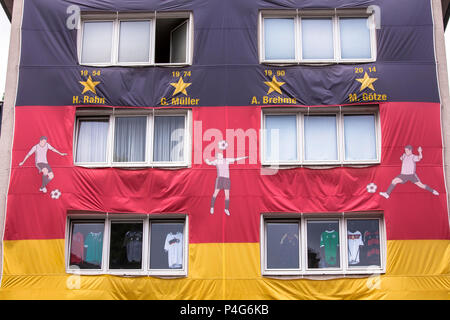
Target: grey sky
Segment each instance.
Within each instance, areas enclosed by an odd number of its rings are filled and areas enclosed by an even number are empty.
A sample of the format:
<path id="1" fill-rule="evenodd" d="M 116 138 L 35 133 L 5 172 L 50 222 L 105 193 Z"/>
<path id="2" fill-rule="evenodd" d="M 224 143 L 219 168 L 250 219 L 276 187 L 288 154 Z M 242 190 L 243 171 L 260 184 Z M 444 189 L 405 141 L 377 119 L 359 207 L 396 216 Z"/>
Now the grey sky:
<path id="1" fill-rule="evenodd" d="M 2 8 L 0 6 L 0 99 L 2 99 L 4 91 L 5 85 L 7 64 L 9 43 L 10 29 L 10 23 L 5 14 Z M 449 79 L 450 77 L 450 25 L 445 32 L 446 51 L 447 59 L 447 65 L 449 69 Z"/>

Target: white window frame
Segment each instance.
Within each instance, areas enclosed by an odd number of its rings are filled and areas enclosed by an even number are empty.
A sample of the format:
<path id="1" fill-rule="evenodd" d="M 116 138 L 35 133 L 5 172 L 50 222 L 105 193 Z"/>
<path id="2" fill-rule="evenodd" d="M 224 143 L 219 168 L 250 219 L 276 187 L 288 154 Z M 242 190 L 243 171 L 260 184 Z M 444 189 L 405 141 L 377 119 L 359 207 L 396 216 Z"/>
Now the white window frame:
<path id="1" fill-rule="evenodd" d="M 300 41 L 299 43 L 300 35 L 300 28 L 298 24 L 298 20 L 295 13 L 290 12 L 282 13 L 278 13 L 271 11 L 264 15 L 260 11 L 260 26 L 259 30 L 260 38 L 260 63 L 264 63 L 264 62 L 276 64 L 286 64 L 295 63 L 299 60 L 300 52 Z M 281 18 L 279 19 L 288 18 L 294 20 L 294 41 L 295 55 L 294 59 L 278 60 L 265 60 L 265 48 L 264 43 L 265 35 L 264 31 L 265 31 L 264 19 L 268 19 L 275 18 Z"/>
<path id="2" fill-rule="evenodd" d="M 296 275 L 303 272 L 303 264 L 304 264 L 302 252 L 303 251 L 302 240 L 302 232 L 303 232 L 300 219 L 300 215 L 293 214 L 289 216 L 273 217 L 273 219 L 265 219 L 261 216 L 262 223 L 261 224 L 261 257 L 262 275 Z M 275 269 L 271 269 L 267 268 L 267 222 L 272 223 L 297 223 L 299 228 L 298 230 L 299 234 L 299 269 L 281 269 L 279 268 Z"/>
<path id="3" fill-rule="evenodd" d="M 89 167 L 188 167 L 191 165 L 192 145 L 192 113 L 190 109 L 164 110 L 137 110 L 116 109 L 112 110 L 78 110 L 76 120 L 74 131 L 74 142 L 73 147 L 74 163 L 76 166 Z M 145 152 L 145 161 L 141 162 L 114 162 L 113 156 L 114 152 L 115 119 L 118 117 L 135 117 L 138 116 L 147 117 L 146 139 Z M 154 131 L 154 120 L 156 116 L 183 116 L 185 120 L 184 127 L 184 147 L 183 161 L 153 161 Z M 109 117 L 108 137 L 106 155 L 106 162 L 77 162 L 77 150 L 80 119 L 81 120 L 105 119 Z"/>
<path id="4" fill-rule="evenodd" d="M 363 9 L 337 9 L 335 10 L 260 10 L 259 15 L 258 24 L 259 60 L 260 64 L 288 65 L 291 64 L 325 64 L 348 63 L 350 64 L 376 62 L 377 56 L 376 33 L 374 15 L 367 10 Z M 295 60 L 266 60 L 265 55 L 264 30 L 264 19 L 269 18 L 288 18 L 294 18 L 295 48 Z M 333 45 L 334 57 L 330 59 L 303 59 L 302 32 L 302 18 L 331 18 L 333 30 Z M 370 36 L 370 40 L 371 58 L 342 59 L 341 55 L 340 32 L 339 22 L 340 18 L 368 18 Z"/>
<path id="5" fill-rule="evenodd" d="M 327 275 L 339 277 L 344 277 L 348 275 L 363 275 L 382 274 L 386 272 L 386 262 L 387 250 L 386 231 L 384 215 L 379 212 L 344 212 L 340 213 L 269 213 L 261 214 L 260 226 L 260 242 L 261 272 L 262 276 L 320 276 Z M 273 222 L 298 222 L 300 227 L 299 234 L 299 242 L 300 254 L 299 258 L 300 264 L 300 269 L 267 269 L 267 247 L 266 243 L 267 239 L 267 223 Z M 308 268 L 308 246 L 307 242 L 308 238 L 307 229 L 307 225 L 308 221 L 329 221 L 331 220 L 337 220 L 339 224 L 339 233 L 340 267 L 332 268 Z M 379 227 L 380 257 L 380 266 L 348 266 L 347 220 L 366 220 L 368 219 L 378 219 Z"/>
<path id="6" fill-rule="evenodd" d="M 192 65 L 193 49 L 193 36 L 194 28 L 192 12 L 155 12 L 153 13 L 132 13 L 98 14 L 82 13 L 78 23 L 77 42 L 77 54 L 79 64 L 83 66 L 101 67 L 116 66 L 185 66 Z M 166 63 L 155 63 L 156 33 L 156 19 L 185 18 L 187 24 L 186 47 L 186 61 L 175 63 L 170 62 Z M 130 21 L 149 21 L 151 26 L 149 42 L 149 60 L 144 62 L 119 62 L 119 56 L 120 28 L 120 22 L 127 22 Z M 84 22 L 113 22 L 111 58 L 110 62 L 86 63 L 82 62 L 82 53 L 84 26 Z M 170 52 L 173 49 L 169 48 Z"/>
<path id="7" fill-rule="evenodd" d="M 260 143 L 260 157 L 262 165 L 267 166 L 321 166 L 325 165 L 334 166 L 368 165 L 379 164 L 381 160 L 381 130 L 378 106 L 374 107 L 370 106 L 360 106 L 356 107 L 304 108 L 290 108 L 286 109 L 280 108 L 262 108 L 261 123 L 262 133 Z M 319 116 L 336 115 L 336 126 L 337 148 L 338 160 L 305 160 L 305 153 L 304 116 L 315 115 Z M 266 143 L 271 133 L 266 128 L 266 116 L 271 115 L 293 115 L 295 114 L 297 118 L 297 161 L 268 161 L 266 158 Z M 345 160 L 344 118 L 347 115 L 374 115 L 375 137 L 376 159 L 358 160 Z"/>
<path id="8" fill-rule="evenodd" d="M 150 254 L 148 254 L 146 263 L 147 263 L 148 267 L 148 275 L 156 275 L 160 276 L 169 275 L 176 275 L 178 276 L 187 275 L 188 253 L 188 242 L 187 221 L 187 216 L 184 222 L 183 239 L 183 269 L 150 269 Z M 179 219 L 173 219 L 169 220 L 162 217 L 159 219 L 150 219 L 148 229 L 148 238 L 147 242 L 149 250 L 147 250 L 148 253 L 150 252 L 151 244 L 151 228 L 153 223 L 180 223 L 183 221 Z"/>
<path id="9" fill-rule="evenodd" d="M 189 220 L 187 214 L 140 214 L 94 213 L 78 213 L 74 214 L 69 214 L 66 225 L 65 246 L 65 270 L 67 274 L 86 275 L 99 275 L 108 274 L 122 276 L 154 276 L 185 277 L 188 275 L 189 239 Z M 170 223 L 184 223 L 183 236 L 183 269 L 150 269 L 150 226 L 153 221 L 162 221 Z M 131 222 L 143 222 L 142 256 L 141 269 L 113 269 L 109 268 L 110 258 L 111 224 L 114 222 L 124 223 Z M 74 268 L 70 266 L 70 259 L 72 232 L 72 223 L 79 223 L 92 222 L 94 221 L 100 221 L 104 222 L 102 258 L 101 268 L 97 269 L 86 269 Z"/>

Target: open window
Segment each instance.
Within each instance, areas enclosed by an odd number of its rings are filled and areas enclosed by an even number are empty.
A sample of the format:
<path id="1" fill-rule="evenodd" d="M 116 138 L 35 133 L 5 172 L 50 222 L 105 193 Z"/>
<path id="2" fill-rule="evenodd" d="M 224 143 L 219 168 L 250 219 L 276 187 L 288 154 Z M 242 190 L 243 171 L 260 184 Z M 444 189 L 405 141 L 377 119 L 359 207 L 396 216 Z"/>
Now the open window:
<path id="1" fill-rule="evenodd" d="M 165 19 L 156 19 L 155 55 L 155 63 L 163 63 L 161 64 L 172 63 L 183 64 L 188 62 L 187 58 L 188 56 L 188 33 L 189 19 L 185 18 L 169 18 Z"/>
<path id="2" fill-rule="evenodd" d="M 193 30 L 192 13 L 186 12 L 143 13 L 98 14 L 82 14 L 80 25 L 80 31 L 78 35 L 79 61 L 82 65 L 102 66 L 119 65 L 129 66 L 150 65 L 186 65 L 191 63 L 192 36 Z"/>

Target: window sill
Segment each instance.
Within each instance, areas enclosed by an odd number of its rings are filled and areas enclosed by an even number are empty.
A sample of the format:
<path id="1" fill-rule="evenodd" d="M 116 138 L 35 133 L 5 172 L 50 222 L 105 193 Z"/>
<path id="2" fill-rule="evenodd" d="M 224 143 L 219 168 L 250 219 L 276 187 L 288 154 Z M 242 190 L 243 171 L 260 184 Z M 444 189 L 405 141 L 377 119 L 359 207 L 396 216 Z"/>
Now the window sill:
<path id="1" fill-rule="evenodd" d="M 278 167 L 286 168 L 299 167 L 362 167 L 378 165 L 382 162 L 378 160 L 374 161 L 360 162 L 304 162 L 302 163 L 298 162 L 294 162 L 288 163 L 290 162 L 270 163 L 264 162 L 261 164 L 263 168 Z"/>
<path id="2" fill-rule="evenodd" d="M 169 168 L 173 169 L 180 168 L 189 168 L 191 164 L 185 163 L 159 163 L 147 164 L 149 163 L 133 164 L 127 163 L 123 164 L 119 164 L 115 163 L 113 164 L 97 163 L 99 164 L 91 163 L 77 163 L 73 164 L 77 167 L 90 168 L 109 168 L 138 169 L 159 168 L 163 169 L 164 168 Z"/>
<path id="3" fill-rule="evenodd" d="M 385 274 L 385 269 L 379 268 L 375 269 L 355 270 L 348 270 L 344 272 L 341 270 L 337 271 L 324 271 L 320 270 L 316 271 L 293 272 L 287 271 L 284 272 L 280 271 L 264 271 L 262 274 L 263 277 L 283 279 L 295 279 L 308 278 L 320 280 L 333 279 L 341 278 L 366 277 L 370 277 L 376 275 L 380 275 Z"/>
<path id="4" fill-rule="evenodd" d="M 298 65 L 322 65 L 345 64 L 354 64 L 373 63 L 377 62 L 375 58 L 368 59 L 357 59 L 325 60 L 303 60 L 299 61 L 285 60 L 264 60 L 260 61 L 260 64 L 267 65 L 291 66 Z"/>
<path id="5" fill-rule="evenodd" d="M 88 270 L 74 269 L 74 270 L 70 269 L 65 271 L 68 274 L 82 276 L 96 276 L 107 275 L 127 277 L 140 277 L 155 276 L 163 278 L 174 278 L 187 277 L 187 272 L 185 271 L 174 272 L 146 271 L 139 270 L 133 271 L 128 271 L 122 270 L 118 271 Z"/>
<path id="6" fill-rule="evenodd" d="M 109 63 L 80 63 L 78 64 L 82 67 L 96 67 L 100 68 L 107 67 L 185 67 L 193 65 L 190 63 L 184 62 L 186 63 L 119 63 L 115 64 Z"/>

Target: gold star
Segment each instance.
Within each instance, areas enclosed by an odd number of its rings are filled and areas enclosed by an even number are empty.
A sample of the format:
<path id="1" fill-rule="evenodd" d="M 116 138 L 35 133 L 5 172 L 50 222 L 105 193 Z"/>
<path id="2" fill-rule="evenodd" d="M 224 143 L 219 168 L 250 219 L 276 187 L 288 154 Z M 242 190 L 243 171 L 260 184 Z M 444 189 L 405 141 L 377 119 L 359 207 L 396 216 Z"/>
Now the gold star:
<path id="1" fill-rule="evenodd" d="M 379 78 L 370 78 L 367 73 L 366 71 L 365 74 L 363 78 L 356 79 L 356 81 L 360 82 L 361 84 L 361 86 L 360 91 L 361 91 L 368 87 L 369 88 L 374 91 L 375 91 L 373 84 Z"/>
<path id="2" fill-rule="evenodd" d="M 84 86 L 82 93 L 83 94 L 88 91 L 90 91 L 96 94 L 95 86 L 96 86 L 101 82 L 97 81 L 92 81 L 92 79 L 90 75 L 87 80 L 88 81 L 80 81 L 78 82 Z"/>
<path id="3" fill-rule="evenodd" d="M 188 95 L 186 89 L 188 87 L 192 84 L 190 83 L 185 83 L 182 78 L 183 77 L 180 77 L 177 83 L 170 83 L 174 88 L 175 86 L 175 92 L 174 90 L 173 96 L 180 92 L 187 96 Z"/>
<path id="4" fill-rule="evenodd" d="M 268 94 L 269 94 L 274 91 L 279 92 L 277 93 L 282 94 L 280 87 L 285 84 L 285 82 L 281 82 L 277 81 L 276 77 L 274 75 L 271 82 L 264 82 L 267 86 L 268 84 L 269 89 L 267 93 Z"/>

